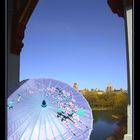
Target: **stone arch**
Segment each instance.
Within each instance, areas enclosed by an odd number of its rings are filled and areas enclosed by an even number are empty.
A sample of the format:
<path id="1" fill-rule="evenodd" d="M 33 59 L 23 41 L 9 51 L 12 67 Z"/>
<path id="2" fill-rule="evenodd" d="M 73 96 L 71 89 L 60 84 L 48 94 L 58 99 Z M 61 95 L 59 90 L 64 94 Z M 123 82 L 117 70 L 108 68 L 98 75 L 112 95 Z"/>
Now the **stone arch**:
<path id="1" fill-rule="evenodd" d="M 24 33 L 26 28 L 26 24 L 27 24 L 30 17 L 32 13 L 38 2 L 38 0 L 27 0 L 23 1 L 19 0 L 15 0 L 14 2 L 13 0 L 13 5 L 14 15 L 12 17 L 12 25 L 11 38 L 12 36 L 11 43 L 11 49 L 10 47 L 11 53 L 17 54 L 15 55 L 20 55 L 21 50 L 24 45 L 22 41 L 24 37 Z"/>
<path id="2" fill-rule="evenodd" d="M 24 45 L 22 41 L 24 37 L 24 33 L 26 28 L 26 24 L 28 23 L 28 19 L 29 20 L 31 15 L 39 0 L 27 0 L 23 1 L 19 0 L 13 0 L 12 6 L 13 4 L 13 9 L 14 13 L 12 17 L 12 32 L 11 37 L 12 35 L 11 44 L 11 53 L 13 53 L 17 55 L 20 55 L 21 49 L 22 49 Z M 111 9 L 113 13 L 116 13 L 119 17 L 123 17 L 124 19 L 124 4 L 123 0 L 107 0 L 107 2 Z M 125 7 L 128 7 L 132 5 L 132 0 L 126 0 Z"/>

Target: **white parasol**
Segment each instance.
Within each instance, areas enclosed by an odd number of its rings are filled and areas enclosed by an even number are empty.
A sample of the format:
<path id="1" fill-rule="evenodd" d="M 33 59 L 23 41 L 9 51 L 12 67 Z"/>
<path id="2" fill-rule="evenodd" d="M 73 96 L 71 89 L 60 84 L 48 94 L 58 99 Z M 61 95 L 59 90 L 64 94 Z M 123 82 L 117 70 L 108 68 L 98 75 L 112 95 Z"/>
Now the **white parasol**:
<path id="1" fill-rule="evenodd" d="M 68 85 L 59 81 L 50 79 L 31 79 L 33 80 L 28 80 L 10 95 L 7 102 L 8 118 L 8 140 L 89 140 L 90 136 L 93 126 L 93 122 L 92 111 L 88 103 L 82 94 Z"/>

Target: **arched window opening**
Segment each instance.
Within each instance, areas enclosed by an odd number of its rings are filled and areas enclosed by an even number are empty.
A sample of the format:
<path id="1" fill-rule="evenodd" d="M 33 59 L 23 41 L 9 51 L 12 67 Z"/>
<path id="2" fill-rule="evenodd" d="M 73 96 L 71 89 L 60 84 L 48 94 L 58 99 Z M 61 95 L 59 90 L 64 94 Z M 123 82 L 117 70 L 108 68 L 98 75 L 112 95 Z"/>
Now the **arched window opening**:
<path id="1" fill-rule="evenodd" d="M 120 101 L 119 99 L 122 97 L 127 98 L 127 71 L 125 41 L 125 32 L 124 21 L 115 15 L 111 13 L 106 1 L 88 1 L 82 0 L 75 1 L 73 0 L 69 1 L 61 0 L 57 1 L 49 0 L 40 0 L 29 21 L 26 27 L 24 41 L 24 46 L 21 52 L 20 69 L 20 81 L 25 79 L 40 78 L 51 78 L 63 81 L 76 88 L 82 92 L 86 98 L 94 108 L 96 110 L 100 109 L 102 110 L 108 108 L 113 104 L 115 106 L 112 101 L 118 101 L 120 105 L 124 105 L 125 110 L 127 103 L 124 104 L 125 99 Z M 114 121 L 111 122 L 112 117 L 113 118 L 117 119 L 116 115 L 112 115 L 112 110 L 104 115 L 103 111 L 96 111 L 95 119 L 102 119 L 99 116 L 106 118 L 106 122 L 117 123 Z M 102 135 L 100 130 L 95 129 L 92 137 L 95 139 Z M 112 128 L 113 125 L 108 126 L 110 131 L 109 134 L 111 134 L 113 130 L 117 130 L 117 126 L 115 123 L 115 128 Z M 94 103 L 92 104 L 88 95 L 94 95 L 93 101 Z M 118 106 L 116 107 L 121 108 L 123 106 Z M 95 121 L 96 125 L 100 125 Z M 126 132 L 120 132 L 123 134 Z"/>

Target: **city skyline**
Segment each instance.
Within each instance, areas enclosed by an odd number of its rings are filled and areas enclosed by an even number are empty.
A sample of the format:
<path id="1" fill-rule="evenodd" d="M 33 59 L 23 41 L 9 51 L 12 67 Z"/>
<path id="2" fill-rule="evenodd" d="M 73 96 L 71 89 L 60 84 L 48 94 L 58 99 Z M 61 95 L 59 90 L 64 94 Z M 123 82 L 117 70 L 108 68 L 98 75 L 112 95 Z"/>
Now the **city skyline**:
<path id="1" fill-rule="evenodd" d="M 24 43 L 24 47 L 21 52 L 20 81 L 25 79 L 40 78 L 50 78 L 58 80 L 66 83 L 72 86 L 75 81 L 79 84 L 79 88 L 81 89 L 86 87 L 90 89 L 96 87 L 102 90 L 105 88 L 108 83 L 112 83 L 116 89 L 121 89 L 119 88 L 127 89 L 127 72 L 126 57 L 125 38 L 124 19 L 119 17 L 115 14 L 113 14 L 111 10 L 106 1 L 98 0 L 91 0 L 87 1 L 85 0 L 69 1 L 61 0 L 57 1 L 51 0 L 40 0 L 37 5 L 27 25 L 25 32 Z"/>
<path id="2" fill-rule="evenodd" d="M 81 87 L 80 89 L 78 83 L 75 82 L 75 84 L 74 82 L 72 86 L 71 84 L 72 87 L 77 89 L 80 90 L 86 90 L 84 89 L 91 91 L 92 90 L 105 91 L 106 91 L 108 86 L 111 85 L 113 87 L 113 91 L 116 90 L 120 90 L 120 89 L 124 90 L 128 90 L 120 87 L 119 89 L 114 87 L 111 83 L 105 85 L 107 86 L 103 88 L 105 89 L 101 89 L 97 87 L 87 88 L 86 87 L 81 89 Z M 76 83 L 77 86 L 75 86 Z"/>

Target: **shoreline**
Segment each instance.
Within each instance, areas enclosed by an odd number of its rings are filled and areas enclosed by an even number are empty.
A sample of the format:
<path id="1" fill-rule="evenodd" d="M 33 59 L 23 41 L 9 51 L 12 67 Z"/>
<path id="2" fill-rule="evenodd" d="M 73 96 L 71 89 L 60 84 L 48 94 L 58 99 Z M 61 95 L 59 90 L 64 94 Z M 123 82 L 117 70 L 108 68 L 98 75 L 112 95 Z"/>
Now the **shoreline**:
<path id="1" fill-rule="evenodd" d="M 108 111 L 113 111 L 113 109 L 109 108 L 91 108 L 93 112 L 94 111 L 105 111 L 103 110 Z"/>

